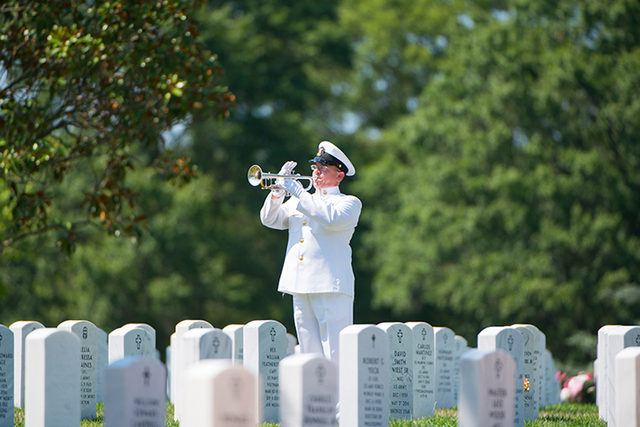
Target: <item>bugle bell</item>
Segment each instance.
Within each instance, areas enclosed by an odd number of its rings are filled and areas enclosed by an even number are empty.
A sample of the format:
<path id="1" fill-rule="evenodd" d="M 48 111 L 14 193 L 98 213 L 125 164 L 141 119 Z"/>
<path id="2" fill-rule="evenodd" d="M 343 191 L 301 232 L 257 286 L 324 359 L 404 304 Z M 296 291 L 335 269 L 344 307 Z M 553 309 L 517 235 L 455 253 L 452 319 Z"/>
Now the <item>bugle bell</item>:
<path id="1" fill-rule="evenodd" d="M 249 182 L 252 186 L 256 186 L 260 185 L 262 189 L 277 190 L 282 190 L 283 188 L 279 186 L 274 181 L 279 178 L 292 178 L 298 180 L 309 180 L 309 184 L 305 187 L 304 186 L 305 191 L 309 191 L 312 186 L 314 177 L 308 176 L 302 176 L 298 174 L 288 175 L 282 175 L 270 173 L 264 173 L 259 165 L 254 165 L 249 168 L 247 176 Z"/>

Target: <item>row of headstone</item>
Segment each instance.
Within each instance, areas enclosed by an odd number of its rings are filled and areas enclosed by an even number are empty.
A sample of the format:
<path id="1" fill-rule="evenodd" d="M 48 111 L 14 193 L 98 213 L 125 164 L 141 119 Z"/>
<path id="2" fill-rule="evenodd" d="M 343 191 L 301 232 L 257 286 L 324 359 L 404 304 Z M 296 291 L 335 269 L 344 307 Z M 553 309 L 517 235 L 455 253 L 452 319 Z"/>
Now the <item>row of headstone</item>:
<path id="1" fill-rule="evenodd" d="M 340 336 L 340 365 L 338 370 L 321 355 L 298 355 L 284 358 L 286 343 L 284 326 L 272 321 L 255 321 L 244 327 L 245 358 L 242 368 L 229 362 L 200 361 L 187 369 L 187 410 L 181 422 L 187 427 L 197 425 L 196 420 L 212 420 L 199 425 L 224 426 L 223 420 L 232 420 L 238 425 L 255 425 L 255 419 L 281 423 L 283 427 L 310 425 L 336 425 L 336 403 L 340 402 L 338 421 L 343 425 L 388 427 L 389 418 L 416 418 L 417 402 L 430 394 L 425 392 L 435 376 L 438 353 L 444 365 L 449 363 L 450 368 L 441 367 L 441 385 L 450 389 L 455 369 L 456 352 L 437 350 L 437 344 L 445 347 L 455 341 L 455 334 L 446 328 L 432 328 L 426 323 L 386 323 L 378 325 L 354 325 L 344 329 Z M 525 356 L 523 335 L 515 328 L 489 328 L 479 335 L 479 346 L 486 349 L 467 350 L 460 356 L 459 421 L 461 426 L 510 426 L 524 425 L 523 409 L 524 399 L 516 400 L 516 394 L 523 395 L 524 365 Z M 242 396 L 246 391 L 244 405 L 223 399 Z M 440 389 L 441 396 L 450 391 Z M 428 366 L 429 356 L 435 362 Z M 219 399 L 224 403 L 219 406 L 215 401 Z M 214 401 L 213 406 L 202 403 Z"/>
<path id="2" fill-rule="evenodd" d="M 14 426 L 14 407 L 25 407 L 25 418 L 30 420 L 31 425 L 50 422 L 51 417 L 58 418 L 50 413 L 60 402 L 70 399 L 76 402 L 66 406 L 62 418 L 75 424 L 75 408 L 79 408 L 80 414 L 78 420 L 96 418 L 96 404 L 103 399 L 104 376 L 109 350 L 106 333 L 90 322 L 79 320 L 71 320 L 60 323 L 57 328 L 46 328 L 41 323 L 32 321 L 16 321 L 8 327 L 0 325 L 0 426 Z M 155 347 L 155 331 L 148 325 L 135 324 L 122 327 L 139 333 L 152 334 L 153 339 L 148 349 Z M 136 354 L 125 350 L 121 355 Z M 118 340 L 114 339 L 109 345 L 113 346 Z"/>
<path id="3" fill-rule="evenodd" d="M 342 425 L 365 426 L 388 426 L 390 407 L 397 408 L 396 417 L 412 418 L 413 401 L 426 401 L 428 405 L 418 405 L 424 413 L 433 413 L 435 389 L 435 356 L 433 328 L 426 323 L 366 325 L 352 325 L 341 332 L 340 369 L 320 355 L 297 355 L 285 357 L 293 352 L 284 326 L 274 321 L 253 321 L 243 327 L 243 362 L 241 367 L 229 358 L 225 361 L 200 360 L 184 367 L 184 408 L 179 420 L 184 426 L 203 425 L 225 425 L 224 420 L 237 422 L 232 425 L 255 425 L 256 419 L 267 422 L 280 422 L 283 426 L 316 425 L 336 425 L 336 405 L 340 394 L 340 421 Z M 449 384 L 452 380 L 454 352 L 442 353 L 452 367 L 443 370 Z M 228 400 L 235 396 L 247 398 L 242 405 Z M 450 344 L 454 342 L 454 334 L 449 330 L 449 337 L 440 339 Z M 416 375 L 419 393 L 414 393 L 414 371 Z M 171 354 L 174 359 L 177 353 L 172 345 Z M 247 392 L 255 387 L 256 393 Z M 222 403 L 212 400 L 216 396 Z M 202 403 L 215 401 L 213 405 Z"/>
<path id="4" fill-rule="evenodd" d="M 370 325 L 355 325 L 344 330 L 340 336 L 340 422 L 350 425 L 386 426 L 389 418 L 408 419 L 433 416 L 435 408 L 453 408 L 457 403 L 455 398 L 457 362 L 461 362 L 461 355 L 467 351 L 466 340 L 458 340 L 460 344 L 456 349 L 456 336 L 452 330 L 442 327 L 435 327 L 423 322 L 404 323 L 386 322 L 376 326 Z"/>
<path id="5" fill-rule="evenodd" d="M 63 322 L 58 328 L 38 328 L 26 336 L 24 348 L 25 426 L 80 426 L 81 419 L 95 417 L 95 373 L 97 369 L 94 356 L 97 351 L 97 339 L 91 337 L 98 332 L 92 328 L 90 322 L 80 321 Z M 165 426 L 165 387 L 166 375 L 163 364 L 154 357 L 126 356 L 107 367 L 105 371 L 105 425 L 111 427 L 127 425 Z"/>
<path id="6" fill-rule="evenodd" d="M 517 324 L 506 327 L 488 327 L 479 333 L 477 339 L 479 350 L 502 350 L 509 354 L 515 363 L 514 415 L 513 426 L 523 426 L 526 421 L 537 419 L 540 407 L 550 404 L 559 404 L 559 385 L 555 378 L 555 366 L 552 354 L 546 348 L 546 336 L 533 325 Z"/>
<path id="7" fill-rule="evenodd" d="M 25 388 L 29 390 L 25 404 L 25 415 L 28 425 L 79 425 L 81 419 L 95 417 L 95 393 L 98 345 L 97 328 L 88 321 L 68 321 L 55 328 L 39 328 L 25 340 Z M 166 397 L 166 372 L 151 350 L 155 339 L 154 332 L 138 324 L 123 327 L 110 333 L 109 365 L 105 370 L 105 423 L 109 426 L 132 425 L 164 426 L 164 404 Z M 279 390 L 278 373 L 279 361 L 292 351 L 295 344 L 280 324 L 272 321 L 258 321 L 233 331 L 249 342 L 247 368 L 242 369 L 257 378 L 248 368 L 256 369 L 265 380 L 261 393 L 252 393 L 256 401 L 264 401 L 268 412 L 254 404 L 252 408 L 264 419 L 263 413 L 277 421 L 279 408 Z M 176 372 L 205 359 L 220 358 L 232 361 L 232 339 L 222 331 L 209 326 L 205 321 L 187 321 L 178 325 L 176 329 L 181 335 L 181 345 L 176 345 L 173 361 L 178 360 Z M 13 334 L 9 328 L 1 331 L 0 346 L 4 337 L 5 347 L 13 349 Z M 13 383 L 6 374 L 6 382 L 0 382 L 0 389 L 13 390 Z M 184 395 L 175 408 L 184 411 L 184 406 L 192 404 Z M 242 355 L 244 343 L 236 343 L 237 355 Z M 14 358 L 12 352 L 0 357 L 0 361 Z M 2 393 L 11 407 L 12 396 Z M 178 387 L 184 384 L 185 378 L 174 381 Z M 135 356 L 127 355 L 128 348 L 133 348 Z M 0 367 L 14 368 L 5 361 Z M 181 392 L 176 392 L 176 397 L 180 397 Z M 13 426 L 13 416 L 10 421 Z"/>
<path id="8" fill-rule="evenodd" d="M 640 393 L 640 371 L 638 367 L 640 363 L 640 348 L 640 326 L 606 325 L 598 329 L 597 358 L 594 364 L 594 369 L 596 384 L 596 404 L 598 405 L 599 417 L 605 420 L 610 427 L 622 426 L 627 427 L 640 427 L 640 414 L 637 403 Z"/>
<path id="9" fill-rule="evenodd" d="M 516 325 L 506 328 L 489 328 L 478 335 L 478 347 L 483 356 L 468 350 L 466 341 L 447 328 L 434 328 L 423 322 L 353 325 L 341 333 L 340 391 L 340 419 L 347 425 L 386 426 L 390 417 L 410 419 L 433 415 L 434 408 L 452 407 L 457 404 L 476 414 L 477 399 L 469 401 L 468 390 L 482 394 L 486 384 L 472 380 L 486 374 L 486 353 L 506 352 L 513 363 L 512 388 L 505 398 L 494 394 L 495 401 L 512 402 L 509 411 L 499 411 L 495 404 L 489 420 L 494 421 L 496 416 L 511 417 L 514 426 L 524 425 L 526 400 L 521 387 L 527 374 L 530 379 L 531 407 L 540 402 L 542 394 L 534 384 L 542 384 L 542 365 L 533 363 L 537 369 L 527 373 L 523 365 L 542 358 L 541 338 L 534 339 L 532 325 Z M 226 419 L 258 419 L 270 422 L 281 422 L 282 417 L 309 420 L 334 419 L 337 397 L 323 391 L 308 394 L 298 392 L 309 384 L 335 384 L 337 380 L 329 367 L 321 366 L 308 355 L 292 366 L 286 384 L 279 379 L 289 362 L 281 363 L 293 350 L 295 343 L 280 323 L 273 321 L 255 321 L 244 325 L 231 325 L 223 330 L 216 329 L 206 321 L 190 321 L 179 322 L 173 335 L 170 361 L 173 380 L 171 389 L 178 419 L 188 425 L 194 402 L 206 395 L 221 391 L 188 385 L 200 379 L 218 377 L 220 369 L 211 364 L 207 375 L 188 374 L 192 367 L 201 366 L 206 359 L 223 359 L 236 370 L 234 388 L 226 389 L 226 396 L 243 388 L 237 382 L 239 368 L 256 379 L 256 391 L 250 404 L 254 411 L 245 417 L 233 415 L 229 405 Z M 95 405 L 86 402 L 95 398 L 94 386 L 97 382 L 92 376 L 99 347 L 91 336 L 98 330 L 88 321 L 67 321 L 60 325 L 58 331 L 68 332 L 78 340 L 78 357 L 66 354 L 63 359 L 67 362 L 75 360 L 79 373 L 79 388 L 84 395 L 78 401 L 82 417 L 95 417 Z M 143 350 L 155 347 L 155 335 L 142 324 L 126 325 L 110 334 L 109 358 L 128 346 L 142 352 L 143 359 L 153 360 L 154 352 Z M 150 398 L 144 407 L 138 405 L 135 410 L 138 414 L 158 415 L 159 398 Z M 134 365 L 128 354 L 121 357 L 114 356 L 107 371 L 112 367 L 126 368 Z M 150 367 L 148 363 L 140 375 L 147 384 Z M 290 406 L 289 401 L 299 395 L 304 404 Z M 167 395 L 166 372 L 161 383 L 163 397 Z M 478 363 L 463 368 L 467 355 Z M 109 399 L 111 407 L 124 407 L 113 403 L 116 393 L 111 392 Z M 526 334 L 534 346 L 527 350 L 524 343 Z M 84 412 L 83 405 L 93 406 L 93 415 Z M 119 380 L 106 380 L 122 385 L 122 375 Z M 297 384 L 294 391 L 288 390 L 289 384 Z M 483 399 L 496 391 L 494 386 Z M 56 339 L 69 340 L 68 335 Z M 47 340 L 51 331 L 45 329 Z M 501 356 L 501 363 L 509 363 Z M 315 368 L 305 367 L 310 362 Z"/>
<path id="10" fill-rule="evenodd" d="M 293 352 L 296 344 L 295 337 L 288 333 L 283 325 L 275 321 L 252 321 L 245 325 L 229 325 L 222 329 L 215 328 L 208 322 L 201 320 L 186 320 L 177 324 L 175 332 L 171 338 L 171 345 L 167 352 L 170 361 L 169 378 L 169 396 L 174 405 L 174 419 L 184 422 L 185 409 L 192 401 L 186 396 L 190 393 L 190 388 L 186 387 L 188 367 L 204 360 L 223 359 L 233 364 L 240 365 L 256 377 L 262 379 L 259 400 L 263 406 L 258 411 L 266 422 L 277 422 L 279 407 L 279 383 L 278 368 L 280 360 Z"/>
<path id="11" fill-rule="evenodd" d="M 67 321 L 60 325 L 60 329 L 65 329 L 77 335 L 81 340 L 79 361 L 81 370 L 81 418 L 90 418 L 95 417 L 96 388 L 99 381 L 97 376 L 99 345 L 103 340 L 99 339 L 96 327 L 88 321 Z M 215 357 L 218 352 L 221 358 L 232 358 L 231 351 L 233 346 L 237 360 L 242 354 L 242 348 L 239 344 L 238 333 L 242 334 L 244 327 L 235 326 L 233 333 L 236 337 L 235 347 L 229 343 L 230 338 L 211 327 L 211 331 L 189 331 L 194 326 L 205 327 L 208 323 L 201 321 L 187 321 L 177 326 L 176 331 L 188 331 L 185 335 L 186 349 L 172 359 L 172 364 L 179 359 L 185 366 L 202 359 Z M 255 350 L 246 365 L 251 369 L 258 372 L 265 378 L 263 394 L 265 420 L 276 420 L 279 404 L 277 373 L 278 362 L 283 358 L 282 345 L 286 347 L 284 355 L 292 353 L 292 341 L 291 336 L 284 335 L 285 339 L 276 346 L 271 345 L 268 350 Z M 112 364 L 132 354 L 152 357 L 155 345 L 155 332 L 146 325 L 132 324 L 118 329 L 109 334 L 108 358 Z M 412 418 L 413 414 L 413 376 L 414 372 L 410 345 L 402 350 L 396 349 L 390 354 L 391 362 L 389 366 L 395 370 L 400 380 L 395 386 L 394 399 L 395 416 L 402 418 Z M 427 403 L 416 406 L 427 417 L 433 410 L 433 398 L 436 391 L 429 386 L 434 382 L 432 378 L 435 365 L 433 358 L 435 345 L 427 337 L 427 324 L 416 323 L 413 327 L 420 326 L 418 339 L 424 341 L 414 349 L 421 360 L 417 363 L 423 368 L 416 369 L 416 385 L 421 387 L 418 394 Z M 444 349 L 448 337 L 445 333 L 440 351 L 441 394 L 446 395 L 450 390 L 452 369 L 449 365 L 453 358 L 450 350 Z M 282 335 L 283 327 L 275 322 L 265 322 L 260 326 L 269 328 L 269 334 L 262 333 L 263 341 Z M 404 345 L 412 343 L 411 330 L 407 325 L 398 324 L 396 336 L 398 343 L 402 348 L 402 332 L 407 334 Z M 176 413 L 180 414 L 181 406 L 178 401 Z M 180 368 L 176 368 L 176 377 L 178 377 Z M 252 345 L 252 349 L 264 347 Z M 432 328 L 428 334 L 433 337 Z M 266 356 L 266 361 L 258 360 Z M 253 335 L 260 336 L 260 331 Z"/>

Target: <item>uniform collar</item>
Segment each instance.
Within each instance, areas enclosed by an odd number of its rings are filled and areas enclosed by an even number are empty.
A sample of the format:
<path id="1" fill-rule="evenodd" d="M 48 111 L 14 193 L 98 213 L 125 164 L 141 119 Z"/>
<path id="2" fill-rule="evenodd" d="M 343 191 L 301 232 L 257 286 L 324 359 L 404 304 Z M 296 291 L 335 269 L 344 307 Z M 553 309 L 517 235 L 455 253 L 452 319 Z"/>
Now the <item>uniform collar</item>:
<path id="1" fill-rule="evenodd" d="M 322 189 L 316 189 L 314 193 L 320 196 L 325 196 L 336 195 L 340 194 L 340 190 L 338 185 L 334 187 L 330 187 Z"/>

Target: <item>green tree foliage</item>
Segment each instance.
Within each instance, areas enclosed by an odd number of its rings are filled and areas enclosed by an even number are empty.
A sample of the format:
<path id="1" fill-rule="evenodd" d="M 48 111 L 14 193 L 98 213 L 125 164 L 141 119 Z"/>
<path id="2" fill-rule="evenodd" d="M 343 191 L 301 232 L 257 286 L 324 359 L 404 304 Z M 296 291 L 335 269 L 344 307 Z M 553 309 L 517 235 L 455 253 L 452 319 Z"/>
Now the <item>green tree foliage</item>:
<path id="1" fill-rule="evenodd" d="M 639 222 L 640 202 L 639 93 L 640 29 L 637 25 L 638 5 L 622 2 L 601 6 L 589 1 L 531 2 L 511 1 L 500 11 L 475 11 L 451 34 L 438 74 L 423 90 L 417 110 L 387 129 L 377 147 L 380 152 L 379 160 L 367 166 L 363 172 L 369 180 L 384 176 L 377 188 L 362 185 L 360 190 L 380 201 L 364 213 L 372 228 L 367 237 L 368 250 L 376 265 L 374 286 L 377 304 L 392 306 L 397 314 L 423 313 L 426 318 L 439 323 L 443 320 L 470 339 L 485 326 L 523 322 L 535 324 L 547 334 L 547 342 L 556 356 L 576 363 L 587 363 L 593 355 L 593 336 L 599 327 L 608 323 L 638 323 L 640 235 Z"/>
<path id="2" fill-rule="evenodd" d="M 276 318 L 292 330 L 291 303 L 276 291 L 286 245 L 286 233 L 269 230 L 260 224 L 258 212 L 267 194 L 247 184 L 246 173 L 252 163 L 260 163 L 266 170 L 277 172 L 285 160 L 296 159 L 300 164 L 298 171 L 305 175 L 311 174 L 307 162 L 323 138 L 331 139 L 332 113 L 328 101 L 331 93 L 327 75 L 340 75 L 348 65 L 349 46 L 339 31 L 329 31 L 337 18 L 332 2 L 316 6 L 274 1 L 269 3 L 217 2 L 200 9 L 197 16 L 203 22 L 201 38 L 204 47 L 216 52 L 226 73 L 215 82 L 229 86 L 237 97 L 237 107 L 225 121 L 192 121 L 185 133 L 166 142 L 176 156 L 190 158 L 198 167 L 198 179 L 183 188 L 176 188 L 161 182 L 147 171 L 138 169 L 128 174 L 128 183 L 139 191 L 138 206 L 146 215 L 147 226 L 142 237 L 121 235 L 115 239 L 98 238 L 95 233 L 87 234 L 74 256 L 67 260 L 57 254 L 44 254 L 11 261 L 0 274 L 0 290 L 3 294 L 3 318 L 15 320 L 31 316 L 50 326 L 68 318 L 87 318 L 108 331 L 127 322 L 147 322 L 157 329 L 160 349 L 166 344 L 177 322 L 187 318 L 204 318 L 217 327 L 263 318 Z M 60 191 L 69 198 L 89 170 L 77 170 Z M 136 156 L 150 157 L 149 150 L 137 150 Z"/>
<path id="3" fill-rule="evenodd" d="M 90 224 L 105 228 L 111 232 L 136 232 L 143 215 L 135 206 L 136 189 L 127 186 L 126 173 L 137 165 L 145 167 L 155 164 L 160 173 L 181 182 L 189 180 L 194 174 L 186 159 L 175 159 L 162 150 L 162 133 L 177 123 L 195 118 L 227 115 L 234 96 L 218 82 L 221 70 L 215 56 L 203 50 L 194 16 L 198 2 L 186 1 L 137 2 L 131 1 L 92 2 L 78 1 L 23 1 L 11 0 L 0 5 L 0 145 L 1 159 L 0 196 L 2 207 L 0 214 L 0 258 L 6 248 L 23 238 L 53 230 L 58 231 L 58 244 L 69 252 L 74 249 L 79 226 Z M 56 188 L 79 165 L 92 169 L 93 174 L 78 191 L 82 195 L 75 205 L 59 210 L 60 216 L 51 217 L 52 207 L 58 202 Z M 143 161 L 134 157 L 135 147 L 145 147 L 151 155 Z"/>

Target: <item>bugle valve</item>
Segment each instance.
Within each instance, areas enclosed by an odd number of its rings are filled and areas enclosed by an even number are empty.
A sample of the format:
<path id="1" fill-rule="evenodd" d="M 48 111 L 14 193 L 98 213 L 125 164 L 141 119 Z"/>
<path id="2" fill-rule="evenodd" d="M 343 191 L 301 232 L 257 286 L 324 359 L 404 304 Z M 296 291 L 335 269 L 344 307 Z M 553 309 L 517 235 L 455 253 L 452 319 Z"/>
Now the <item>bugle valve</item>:
<path id="1" fill-rule="evenodd" d="M 284 175 L 269 173 L 264 173 L 259 165 L 254 165 L 249 168 L 247 176 L 249 182 L 252 186 L 256 186 L 260 185 L 262 189 L 277 190 L 282 190 L 282 188 L 275 183 L 276 179 L 292 178 L 298 180 L 309 180 L 309 184 L 303 189 L 308 192 L 312 187 L 314 178 L 311 176 L 301 176 L 300 174 Z"/>

